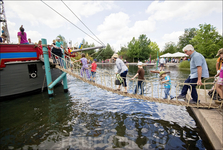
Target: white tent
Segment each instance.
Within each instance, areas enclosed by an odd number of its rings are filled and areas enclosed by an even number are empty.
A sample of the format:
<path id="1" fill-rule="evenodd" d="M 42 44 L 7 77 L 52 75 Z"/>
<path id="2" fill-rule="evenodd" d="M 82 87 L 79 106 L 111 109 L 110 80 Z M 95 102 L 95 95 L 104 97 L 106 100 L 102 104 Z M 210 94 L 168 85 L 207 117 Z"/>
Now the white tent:
<path id="1" fill-rule="evenodd" d="M 187 56 L 188 58 L 188 55 L 184 53 L 179 52 L 175 52 L 177 53 L 172 54 L 172 57 L 183 57 Z"/>
<path id="2" fill-rule="evenodd" d="M 166 54 L 159 56 L 162 57 L 172 57 L 173 54 L 169 53 L 166 53 Z"/>

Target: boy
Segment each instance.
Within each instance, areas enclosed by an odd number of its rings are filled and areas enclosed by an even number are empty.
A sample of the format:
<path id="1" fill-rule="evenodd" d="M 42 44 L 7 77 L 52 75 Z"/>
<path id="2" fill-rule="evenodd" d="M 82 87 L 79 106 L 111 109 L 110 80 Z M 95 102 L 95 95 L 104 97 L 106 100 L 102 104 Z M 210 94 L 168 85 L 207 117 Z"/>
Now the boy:
<path id="1" fill-rule="evenodd" d="M 143 79 L 144 81 L 144 76 L 145 72 L 142 65 L 142 62 L 138 62 L 138 64 L 137 64 L 139 69 L 138 70 L 136 75 L 132 78 L 130 79 L 132 80 L 138 76 L 138 82 L 136 86 L 134 94 L 135 94 L 138 92 L 139 86 L 141 90 L 141 94 L 140 94 L 141 96 L 144 92 L 144 87 L 143 83 L 144 85 Z"/>
<path id="2" fill-rule="evenodd" d="M 164 82 L 164 86 L 165 90 L 164 89 L 165 97 L 162 99 L 167 99 L 169 94 L 170 96 L 171 101 L 174 97 L 171 95 L 169 93 L 171 86 L 171 80 L 169 76 L 167 75 L 165 71 L 161 71 L 160 74 L 160 80 L 165 79 L 165 80 L 161 82 L 163 84 Z"/>
<path id="3" fill-rule="evenodd" d="M 97 64 L 96 63 L 96 59 L 94 59 L 90 67 L 88 68 L 91 68 L 91 79 L 94 83 L 95 82 L 96 72 Z M 93 77 L 93 81 L 92 79 Z"/>

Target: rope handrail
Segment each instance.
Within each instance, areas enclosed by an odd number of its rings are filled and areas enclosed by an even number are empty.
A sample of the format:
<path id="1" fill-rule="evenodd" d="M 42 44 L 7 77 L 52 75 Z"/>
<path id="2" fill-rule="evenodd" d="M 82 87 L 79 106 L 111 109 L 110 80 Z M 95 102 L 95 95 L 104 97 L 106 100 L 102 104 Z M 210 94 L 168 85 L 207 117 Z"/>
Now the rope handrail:
<path id="1" fill-rule="evenodd" d="M 163 90 L 163 85 L 161 84 L 159 78 L 154 78 L 151 80 L 146 80 L 148 79 L 143 80 L 144 87 L 145 89 L 143 95 L 134 94 L 128 93 L 123 92 L 115 89 L 115 85 L 114 80 L 115 82 L 116 78 L 115 74 L 111 74 L 109 71 L 100 69 L 99 73 L 97 70 L 97 82 L 93 82 L 88 79 L 83 75 L 81 78 L 80 74 L 80 70 L 81 66 L 73 63 L 70 59 L 69 57 L 65 58 L 65 59 L 58 56 L 52 53 L 51 54 L 51 58 L 49 59 L 50 63 L 55 65 L 55 67 L 69 74 L 70 75 L 87 83 L 97 87 L 120 95 L 127 96 L 133 98 L 145 100 L 167 104 L 190 107 L 203 108 L 222 108 L 222 103 L 219 105 L 213 103 L 213 95 L 208 103 L 208 99 L 205 95 L 205 103 L 200 103 L 198 102 L 195 104 L 188 103 L 191 98 L 192 85 L 194 85 L 197 83 L 183 83 L 179 82 L 179 79 L 173 81 L 172 85 L 176 85 L 176 96 L 179 91 L 180 87 L 180 86 L 187 85 L 188 85 L 190 90 L 188 90 L 189 94 L 189 99 L 188 101 L 184 101 L 177 98 L 173 100 L 168 99 L 168 100 L 162 98 Z M 137 84 L 138 79 L 130 80 L 129 76 L 126 77 L 128 91 L 130 92 L 134 91 L 135 87 L 137 87 L 137 91 L 139 91 Z M 204 82 L 203 85 L 206 88 L 207 85 L 214 85 L 214 83 L 212 82 Z M 199 100 L 200 94 L 201 86 L 197 86 L 198 98 Z M 158 80 L 159 82 L 154 82 L 154 80 Z M 157 93 L 156 97 L 154 94 Z M 40 58 L 43 62 L 44 60 Z M 215 85 L 214 90 L 216 87 Z M 171 89 L 170 92 L 171 94 Z"/>

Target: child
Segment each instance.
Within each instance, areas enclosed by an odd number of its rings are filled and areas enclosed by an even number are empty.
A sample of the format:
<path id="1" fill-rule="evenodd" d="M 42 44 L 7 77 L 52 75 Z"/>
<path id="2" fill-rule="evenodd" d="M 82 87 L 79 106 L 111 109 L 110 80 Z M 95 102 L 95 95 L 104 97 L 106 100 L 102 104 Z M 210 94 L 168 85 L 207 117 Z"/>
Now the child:
<path id="1" fill-rule="evenodd" d="M 219 76 L 216 84 L 216 90 L 217 92 L 220 96 L 220 100 L 218 100 L 214 103 L 222 103 L 223 101 L 223 60 L 222 62 L 223 56 L 223 48 L 222 48 L 217 52 L 219 53 L 215 56 L 219 56 L 220 55 L 219 59 L 220 66 L 221 67 L 220 70 L 216 76 Z M 217 68 L 218 70 L 217 65 L 219 65 L 219 64 L 216 64 L 216 70 Z"/>
<path id="2" fill-rule="evenodd" d="M 167 99 L 168 97 L 168 95 L 170 95 L 170 97 L 171 101 L 174 97 L 173 96 L 169 94 L 170 88 L 171 90 L 171 80 L 169 76 L 167 75 L 165 71 L 161 71 L 160 74 L 160 80 L 165 79 L 165 80 L 161 82 L 163 84 L 164 82 L 164 86 L 165 90 L 164 89 L 165 97 L 162 99 Z"/>
<path id="3" fill-rule="evenodd" d="M 88 67 L 87 60 L 85 57 L 85 55 L 83 52 L 82 57 L 80 60 L 73 61 L 76 62 L 81 62 L 82 63 L 81 74 L 82 78 L 83 76 L 84 71 L 85 71 L 87 78 L 90 79 L 90 75 L 88 71 Z"/>
<path id="4" fill-rule="evenodd" d="M 144 92 L 144 87 L 143 83 L 144 85 L 143 79 L 144 81 L 144 76 L 145 72 L 142 65 L 142 62 L 138 62 L 138 64 L 137 64 L 139 69 L 138 70 L 136 75 L 132 78 L 130 79 L 132 80 L 138 76 L 138 82 L 135 89 L 134 94 L 138 93 L 138 89 L 140 88 L 141 90 L 141 94 L 140 94 L 141 96 Z"/>
<path id="5" fill-rule="evenodd" d="M 93 62 L 89 68 L 91 68 L 91 79 L 94 83 L 95 82 L 96 72 L 97 64 L 96 63 L 96 59 L 94 59 Z M 93 81 L 92 79 L 93 77 Z"/>

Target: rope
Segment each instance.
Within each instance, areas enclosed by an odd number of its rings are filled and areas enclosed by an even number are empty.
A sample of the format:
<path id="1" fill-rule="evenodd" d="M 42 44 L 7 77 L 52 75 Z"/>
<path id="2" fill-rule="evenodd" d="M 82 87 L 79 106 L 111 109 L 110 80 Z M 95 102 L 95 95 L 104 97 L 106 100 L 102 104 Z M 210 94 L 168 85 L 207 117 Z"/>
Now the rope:
<path id="1" fill-rule="evenodd" d="M 213 101 L 213 95 L 212 97 L 210 101 L 211 102 L 207 102 L 207 97 L 205 97 L 206 101 L 206 103 L 202 103 L 190 104 L 189 101 L 181 101 L 176 98 L 176 100 L 170 100 L 162 99 L 161 97 L 163 93 L 162 88 L 160 88 L 161 84 L 153 81 L 158 80 L 160 79 L 156 78 L 152 80 L 144 80 L 144 86 L 147 91 L 145 89 L 144 94 L 144 95 L 133 94 L 129 93 L 125 93 L 121 91 L 116 90 L 113 81 L 115 81 L 116 76 L 111 74 L 107 71 L 100 72 L 100 74 L 96 73 L 100 76 L 99 79 L 100 84 L 98 83 L 93 82 L 85 78 L 80 76 L 80 65 L 78 66 L 74 69 L 72 64 L 67 60 L 55 55 L 54 57 L 58 57 L 58 58 L 54 64 L 56 65 L 55 67 L 69 74 L 74 77 L 94 86 L 120 95 L 127 96 L 133 98 L 145 100 L 167 104 L 190 107 L 203 108 L 222 108 L 222 103 L 220 106 L 212 103 Z M 192 84 L 197 84 L 195 83 L 183 83 L 177 82 L 180 80 L 176 80 L 177 85 L 176 88 L 176 96 L 177 94 L 180 86 L 184 85 L 188 85 L 190 88 L 189 92 L 192 91 Z M 133 80 L 133 82 L 128 83 L 129 87 L 129 91 L 134 91 L 134 81 L 138 81 L 137 80 Z M 199 95 L 201 95 L 200 86 L 198 86 L 198 98 L 199 100 Z M 213 83 L 206 83 L 204 82 L 205 89 L 207 85 L 213 85 Z M 153 95 L 154 91 L 158 93 L 158 97 L 154 97 Z M 53 59 L 49 58 L 50 63 L 53 63 Z M 60 59 L 62 59 L 63 64 L 60 64 L 62 63 L 57 61 Z M 106 80 L 105 76 L 109 76 L 108 80 L 107 78 Z M 51 57 L 55 54 L 51 53 Z M 43 61 L 45 59 L 41 58 L 42 62 Z M 191 98 L 190 96 L 190 92 L 189 93 L 189 99 Z M 64 67 L 66 64 L 66 70 Z M 132 87 L 129 86 L 132 85 Z"/>

